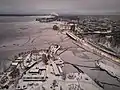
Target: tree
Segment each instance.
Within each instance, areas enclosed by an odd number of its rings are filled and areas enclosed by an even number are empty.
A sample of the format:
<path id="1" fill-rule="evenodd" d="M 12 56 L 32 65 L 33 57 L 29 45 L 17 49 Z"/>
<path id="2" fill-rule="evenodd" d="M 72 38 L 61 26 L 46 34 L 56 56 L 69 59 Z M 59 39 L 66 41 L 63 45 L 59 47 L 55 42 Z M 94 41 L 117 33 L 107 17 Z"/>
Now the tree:
<path id="1" fill-rule="evenodd" d="M 56 25 L 54 25 L 53 28 L 53 30 L 59 30 L 59 27 Z"/>

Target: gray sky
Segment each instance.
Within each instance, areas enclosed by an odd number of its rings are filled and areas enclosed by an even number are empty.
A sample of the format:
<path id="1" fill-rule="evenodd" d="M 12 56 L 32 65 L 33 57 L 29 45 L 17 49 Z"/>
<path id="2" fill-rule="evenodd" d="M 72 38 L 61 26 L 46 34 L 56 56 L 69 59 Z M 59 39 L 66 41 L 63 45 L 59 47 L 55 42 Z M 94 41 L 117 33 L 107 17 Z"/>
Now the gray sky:
<path id="1" fill-rule="evenodd" d="M 95 13 L 112 12 L 120 12 L 120 0 L 0 0 L 0 13 L 29 13 L 27 14 L 32 13 L 48 13 L 52 12 L 63 13 L 77 13 L 75 14 L 82 13 Z"/>

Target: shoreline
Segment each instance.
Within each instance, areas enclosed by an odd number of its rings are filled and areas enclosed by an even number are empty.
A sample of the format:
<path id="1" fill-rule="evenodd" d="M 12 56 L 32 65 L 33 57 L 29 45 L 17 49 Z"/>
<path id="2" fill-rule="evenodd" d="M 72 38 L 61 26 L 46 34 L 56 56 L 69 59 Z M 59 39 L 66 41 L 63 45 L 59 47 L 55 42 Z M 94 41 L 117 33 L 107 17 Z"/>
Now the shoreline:
<path id="1" fill-rule="evenodd" d="M 72 34 L 69 33 L 65 33 L 68 35 L 76 41 L 77 43 L 88 47 L 92 50 L 94 50 L 91 52 L 96 53 L 99 55 L 101 55 L 107 57 L 112 60 L 116 62 L 120 65 L 120 58 L 119 58 L 116 56 L 112 54 L 108 51 L 103 48 L 100 47 L 94 44 L 86 39 L 83 40 L 79 38 L 73 34 L 71 33 Z M 82 40 L 83 43 L 81 43 Z"/>

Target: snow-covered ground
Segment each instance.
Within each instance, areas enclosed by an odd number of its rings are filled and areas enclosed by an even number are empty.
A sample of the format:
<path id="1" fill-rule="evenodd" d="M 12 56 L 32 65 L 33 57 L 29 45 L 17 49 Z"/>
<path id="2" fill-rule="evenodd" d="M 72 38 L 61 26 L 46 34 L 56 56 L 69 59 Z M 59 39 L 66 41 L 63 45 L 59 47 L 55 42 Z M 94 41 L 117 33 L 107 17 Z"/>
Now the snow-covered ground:
<path id="1" fill-rule="evenodd" d="M 120 85 L 120 83 L 114 78 L 109 75 L 104 71 L 97 70 L 91 67 L 95 67 L 95 60 L 101 59 L 103 60 L 107 60 L 107 58 L 101 57 L 91 53 L 75 45 L 71 39 L 64 34 L 66 33 L 62 33 L 52 30 L 52 28 L 53 24 L 47 23 L 41 23 L 34 21 L 30 22 L 15 22 L 5 24 L 7 28 L 4 33 L 6 37 L 4 38 L 0 44 L 0 55 L 1 71 L 4 66 L 5 69 L 4 65 L 9 62 L 7 59 L 14 55 L 16 55 L 20 52 L 28 50 L 32 50 L 34 48 L 40 49 L 44 48 L 48 48 L 50 44 L 55 43 L 59 44 L 60 45 L 64 48 L 69 48 L 67 51 L 62 54 L 61 53 L 61 57 L 64 61 L 72 63 L 86 66 L 90 66 L 91 68 L 84 67 L 80 67 L 81 69 L 93 79 L 95 79 L 95 78 L 100 81 L 103 81 L 108 83 Z M 76 70 L 70 65 L 65 65 L 64 71 L 65 69 L 66 73 L 72 72 L 76 72 Z M 120 87 L 116 87 L 111 85 L 105 85 L 105 90 L 120 90 Z M 0 27 L 4 24 L 2 23 L 1 25 L 0 23 Z M 2 31 L 1 35 L 3 33 Z M 54 21 L 53 23 L 55 23 Z M 6 35 L 7 33 L 7 37 Z"/>

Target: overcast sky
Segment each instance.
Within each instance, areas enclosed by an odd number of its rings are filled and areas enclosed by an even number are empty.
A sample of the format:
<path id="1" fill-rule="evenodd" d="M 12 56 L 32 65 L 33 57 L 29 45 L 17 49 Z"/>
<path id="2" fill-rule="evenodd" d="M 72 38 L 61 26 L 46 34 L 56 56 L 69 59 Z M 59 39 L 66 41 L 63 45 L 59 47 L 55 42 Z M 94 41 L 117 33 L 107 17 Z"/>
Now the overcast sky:
<path id="1" fill-rule="evenodd" d="M 31 13 L 47 13 L 45 12 L 49 13 L 51 12 L 64 13 L 95 13 L 112 12 L 120 12 L 120 0 L 0 0 L 0 13 L 28 13 L 28 14 Z"/>

